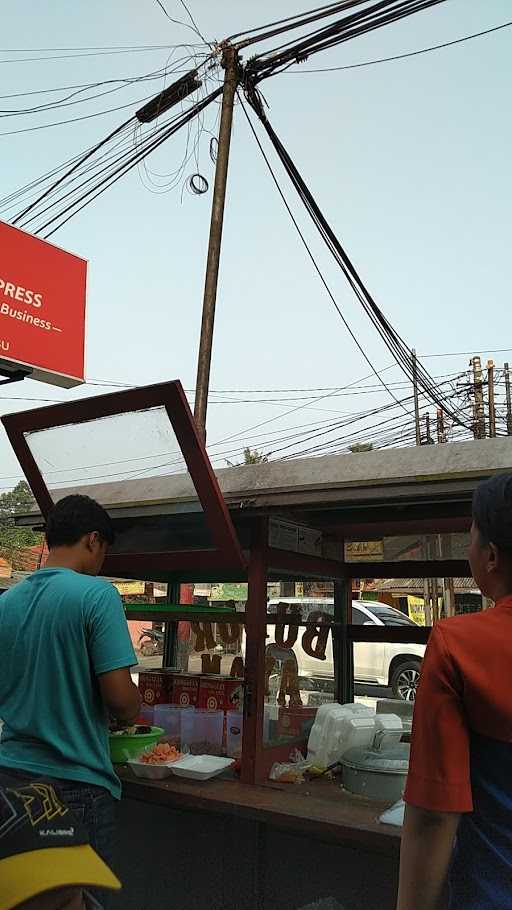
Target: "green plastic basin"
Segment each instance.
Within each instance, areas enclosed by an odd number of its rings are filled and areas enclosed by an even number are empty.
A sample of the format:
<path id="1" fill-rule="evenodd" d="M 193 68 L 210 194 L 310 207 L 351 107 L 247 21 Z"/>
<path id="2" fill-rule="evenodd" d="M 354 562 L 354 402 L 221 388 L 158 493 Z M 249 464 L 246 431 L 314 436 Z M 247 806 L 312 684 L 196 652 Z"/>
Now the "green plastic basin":
<path id="1" fill-rule="evenodd" d="M 151 733 L 143 734 L 125 735 L 127 734 L 116 735 L 110 734 L 109 737 L 111 761 L 115 764 L 125 762 L 129 759 L 136 758 L 143 750 L 156 744 L 160 738 L 164 735 L 164 729 L 160 727 L 151 727 Z"/>

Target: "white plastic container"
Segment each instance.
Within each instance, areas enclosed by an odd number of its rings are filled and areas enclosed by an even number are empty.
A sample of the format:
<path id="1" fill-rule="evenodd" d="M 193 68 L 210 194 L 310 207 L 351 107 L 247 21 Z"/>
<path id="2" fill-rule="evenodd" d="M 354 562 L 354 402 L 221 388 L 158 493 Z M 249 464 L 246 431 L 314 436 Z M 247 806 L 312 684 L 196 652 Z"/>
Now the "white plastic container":
<path id="1" fill-rule="evenodd" d="M 264 703 L 264 714 L 263 737 L 264 743 L 271 743 L 275 737 L 274 729 L 277 723 L 279 711 L 279 705 Z"/>
<path id="2" fill-rule="evenodd" d="M 226 755 L 232 758 L 240 758 L 242 753 L 243 723 L 243 716 L 242 712 L 231 711 L 226 713 Z"/>
<path id="3" fill-rule="evenodd" d="M 165 732 L 165 740 L 179 748 L 181 747 L 180 718 L 181 710 L 179 706 L 168 704 L 160 704 L 154 706 L 154 719 L 155 725 L 163 728 Z"/>
<path id="4" fill-rule="evenodd" d="M 171 776 L 171 765 L 162 763 L 160 764 L 149 764 L 133 759 L 128 761 L 128 764 L 137 777 L 152 780 L 161 780 Z"/>
<path id="5" fill-rule="evenodd" d="M 344 705 L 334 703 L 320 706 L 318 710 L 308 743 L 308 760 L 316 767 L 323 769 L 340 760 L 344 752 L 356 745 L 361 746 L 370 745 L 373 740 L 375 729 L 375 713 L 369 706 L 351 703 Z M 358 723 L 348 723 L 357 719 Z"/>
<path id="6" fill-rule="evenodd" d="M 233 764 L 233 759 L 220 757 L 211 755 L 190 755 L 184 757 L 173 763 L 170 767 L 173 774 L 186 778 L 203 781 L 208 780 L 220 774 Z"/>
<path id="7" fill-rule="evenodd" d="M 190 752 L 195 755 L 201 756 L 208 755 L 219 756 L 222 754 L 224 723 L 224 711 L 212 711 L 196 709 L 193 716 L 193 728 L 192 741 L 190 744 Z"/>
<path id="8" fill-rule="evenodd" d="M 154 707 L 143 703 L 140 710 L 139 715 L 142 721 L 149 726 L 155 726 L 154 715 Z"/>
<path id="9" fill-rule="evenodd" d="M 382 751 L 389 748 L 393 748 L 400 743 L 404 730 L 402 720 L 398 715 L 388 714 L 377 714 L 375 718 L 375 730 L 373 748 Z"/>

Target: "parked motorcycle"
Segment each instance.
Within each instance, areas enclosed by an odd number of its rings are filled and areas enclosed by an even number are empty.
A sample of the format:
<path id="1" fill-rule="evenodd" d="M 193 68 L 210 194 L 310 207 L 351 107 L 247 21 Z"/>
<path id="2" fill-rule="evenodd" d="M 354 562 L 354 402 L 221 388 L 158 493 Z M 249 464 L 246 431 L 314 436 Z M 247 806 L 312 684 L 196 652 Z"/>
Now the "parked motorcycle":
<path id="1" fill-rule="evenodd" d="M 162 631 L 154 629 L 143 629 L 140 634 L 139 639 L 139 649 L 143 657 L 150 657 L 163 654 L 164 646 L 164 634 Z"/>

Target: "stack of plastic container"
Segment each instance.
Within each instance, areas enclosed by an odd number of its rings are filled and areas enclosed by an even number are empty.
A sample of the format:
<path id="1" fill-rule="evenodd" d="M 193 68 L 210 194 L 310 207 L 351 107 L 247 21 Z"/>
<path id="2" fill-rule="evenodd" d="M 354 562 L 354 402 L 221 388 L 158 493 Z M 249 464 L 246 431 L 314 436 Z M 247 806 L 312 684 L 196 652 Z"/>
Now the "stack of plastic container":
<path id="1" fill-rule="evenodd" d="M 307 759 L 317 768 L 324 769 L 338 761 L 349 748 L 370 746 L 373 741 L 375 734 L 376 715 L 372 708 L 359 704 L 350 704 L 342 705 L 334 703 L 323 705 L 319 707 L 309 738 Z"/>

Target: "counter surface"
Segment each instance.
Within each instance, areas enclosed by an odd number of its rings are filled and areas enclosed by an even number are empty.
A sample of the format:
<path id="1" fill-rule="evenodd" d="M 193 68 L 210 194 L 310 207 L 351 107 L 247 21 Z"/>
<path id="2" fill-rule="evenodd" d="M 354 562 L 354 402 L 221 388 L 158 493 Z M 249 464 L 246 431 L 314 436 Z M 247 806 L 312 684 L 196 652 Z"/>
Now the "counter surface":
<path id="1" fill-rule="evenodd" d="M 379 823 L 378 818 L 387 805 L 352 796 L 342 789 L 336 780 L 319 779 L 299 785 L 271 783 L 260 785 L 241 784 L 237 779 L 219 778 L 202 783 L 172 776 L 162 781 L 151 781 L 136 778 L 127 765 L 116 768 L 123 785 L 123 795 L 129 798 L 164 806 L 232 815 L 257 821 L 323 840 L 357 846 L 394 855 L 399 852 L 401 829 Z"/>

